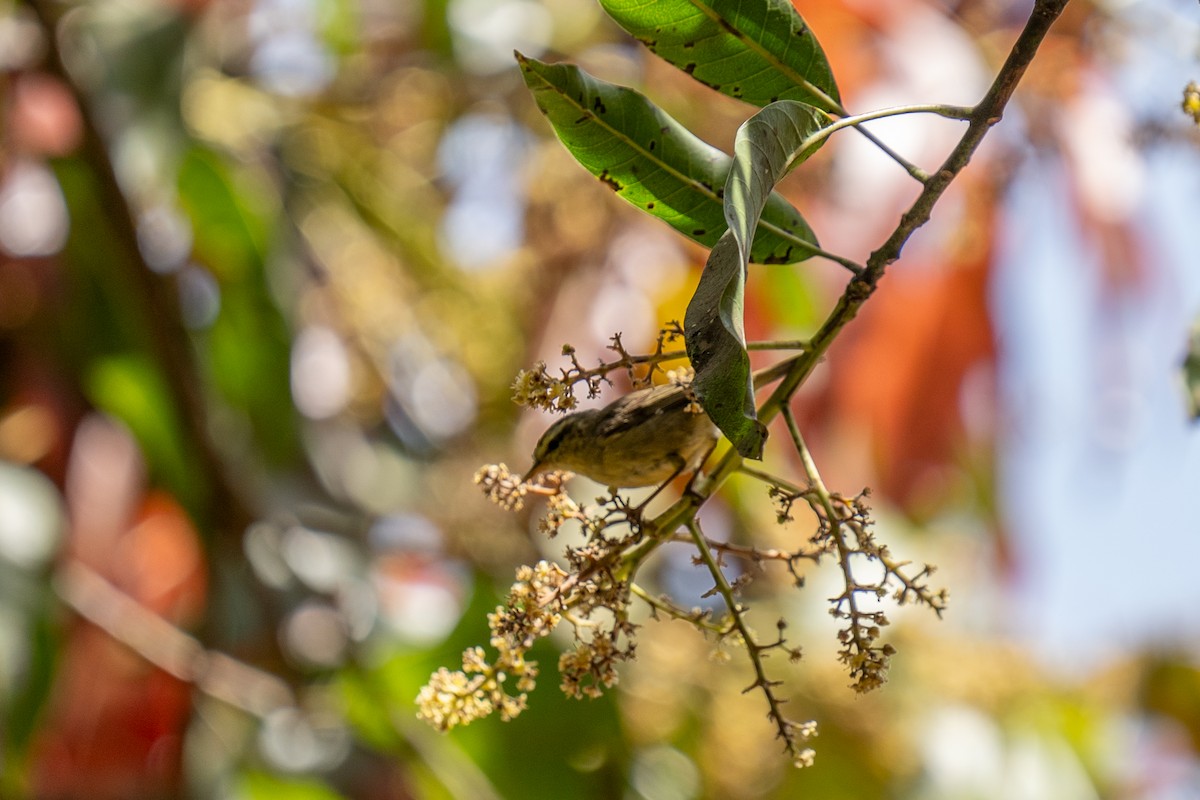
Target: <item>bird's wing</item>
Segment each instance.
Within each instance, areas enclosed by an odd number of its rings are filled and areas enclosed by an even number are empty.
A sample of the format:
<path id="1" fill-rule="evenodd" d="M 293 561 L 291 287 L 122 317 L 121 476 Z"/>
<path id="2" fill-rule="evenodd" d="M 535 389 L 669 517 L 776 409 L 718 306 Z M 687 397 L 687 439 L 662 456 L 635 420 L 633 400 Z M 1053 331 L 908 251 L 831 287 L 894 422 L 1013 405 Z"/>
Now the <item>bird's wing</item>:
<path id="1" fill-rule="evenodd" d="M 638 417 L 647 422 L 666 412 L 681 408 L 689 401 L 682 387 L 671 384 L 665 384 L 632 392 L 616 400 L 605 409 L 604 420 L 596 429 L 596 436 L 606 436 L 629 428 L 631 418 Z"/>

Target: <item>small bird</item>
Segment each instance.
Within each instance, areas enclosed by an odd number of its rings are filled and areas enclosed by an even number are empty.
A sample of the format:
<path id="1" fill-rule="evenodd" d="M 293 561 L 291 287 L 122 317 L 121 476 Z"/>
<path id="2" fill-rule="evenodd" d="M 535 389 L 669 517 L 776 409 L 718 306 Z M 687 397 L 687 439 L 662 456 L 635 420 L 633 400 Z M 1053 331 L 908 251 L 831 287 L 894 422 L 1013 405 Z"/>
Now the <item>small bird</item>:
<path id="1" fill-rule="evenodd" d="M 687 388 L 677 384 L 664 384 L 628 393 L 603 408 L 572 413 L 555 422 L 540 438 L 533 452 L 534 464 L 524 478 L 526 482 L 541 473 L 554 470 L 569 470 L 611 487 L 628 488 L 662 485 L 684 471 L 698 469 L 718 438 L 718 429 L 698 406 Z"/>

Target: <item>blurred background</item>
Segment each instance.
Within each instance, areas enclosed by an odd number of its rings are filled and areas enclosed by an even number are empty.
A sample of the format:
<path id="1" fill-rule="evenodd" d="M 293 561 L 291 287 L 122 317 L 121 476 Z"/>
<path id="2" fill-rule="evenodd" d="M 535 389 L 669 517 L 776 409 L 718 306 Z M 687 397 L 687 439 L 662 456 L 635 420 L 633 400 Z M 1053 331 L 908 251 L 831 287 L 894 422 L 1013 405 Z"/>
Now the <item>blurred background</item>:
<path id="1" fill-rule="evenodd" d="M 57 798 L 931 798 L 1200 798 L 1200 449 L 1180 368 L 1200 299 L 1195 223 L 1200 203 L 1200 136 L 1180 107 L 1184 84 L 1200 77 L 1200 19 L 1191 0 L 1073 0 L 1038 55 L 1006 117 L 798 397 L 797 411 L 830 488 L 850 495 L 871 486 L 879 536 L 901 557 L 936 563 L 952 602 L 944 621 L 901 608 L 889 636 L 898 649 L 889 685 L 864 698 L 848 690 L 827 608 L 839 576 L 823 566 L 800 592 L 769 572 L 746 591 L 767 624 L 781 613 L 806 657 L 797 665 L 770 662 L 794 717 L 820 723 L 816 766 L 797 772 L 781 757 L 743 657 L 713 658 L 714 644 L 683 623 L 643 620 L 637 659 L 602 700 L 569 701 L 557 690 L 555 638 L 538 645 L 544 675 L 526 713 L 510 724 L 491 718 L 443 737 L 415 720 L 414 697 L 431 672 L 487 638 L 485 620 L 520 564 L 562 552 L 536 534 L 536 507 L 514 515 L 490 506 L 471 481 L 480 464 L 503 461 L 519 471 L 549 418 L 510 402 L 514 373 L 573 344 L 586 364 L 603 357 L 614 332 L 632 352 L 651 350 L 659 327 L 681 316 L 706 253 L 616 198 L 570 159 L 526 93 L 510 53 L 574 61 L 603 79 L 637 87 L 710 142 L 726 149 L 751 108 L 699 86 L 630 41 L 591 0 L 120 0 L 75 4 L 0 2 L 0 797 Z M 1031 8 L 1030 2 L 796 1 L 827 53 L 849 109 L 978 101 Z M 830 249 L 860 261 L 887 236 L 918 187 L 862 138 L 844 132 L 782 186 Z M 751 338 L 803 338 L 815 329 L 846 282 L 839 266 L 754 267 L 746 307 Z M 794 549 L 813 532 L 809 518 L 778 526 L 762 485 L 737 479 L 703 511 L 711 535 Z M 922 116 L 873 124 L 882 139 L 933 169 L 959 136 L 960 124 Z M 685 548 L 666 548 L 646 576 L 686 606 L 712 601 Z M 785 453 L 768 445 L 768 468 L 797 476 Z"/>

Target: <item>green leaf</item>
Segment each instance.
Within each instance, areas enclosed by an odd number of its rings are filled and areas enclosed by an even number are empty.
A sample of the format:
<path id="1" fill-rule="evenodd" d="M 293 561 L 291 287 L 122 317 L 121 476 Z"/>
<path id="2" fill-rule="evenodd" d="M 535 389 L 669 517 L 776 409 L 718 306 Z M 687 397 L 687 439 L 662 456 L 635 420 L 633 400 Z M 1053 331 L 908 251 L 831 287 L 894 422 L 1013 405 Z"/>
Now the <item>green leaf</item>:
<path id="1" fill-rule="evenodd" d="M 19 650 L 5 654 L 21 665 L 19 669 L 5 677 L 4 693 L 0 695 L 0 709 L 4 716 L 5 758 L 10 765 L 24 762 L 42 724 L 42 714 L 52 696 L 64 639 L 59 598 L 55 596 L 42 575 L 18 568 L 11 563 L 0 563 L 0 585 L 4 586 L 1 598 L 10 617 L 6 625 L 18 627 Z M 19 796 L 4 792 L 9 785 L 0 774 L 0 796 Z"/>
<path id="2" fill-rule="evenodd" d="M 752 378 L 743 327 L 743 308 L 746 266 L 740 257 L 737 239 L 728 231 L 711 251 L 698 285 L 685 313 L 685 345 L 695 373 L 693 388 L 702 407 L 744 458 L 760 459 L 767 434 L 765 426 L 757 420 Z"/>
<path id="3" fill-rule="evenodd" d="M 760 459 L 767 429 L 757 420 L 754 389 L 743 328 L 744 296 L 748 259 L 748 243 L 753 239 L 760 215 L 775 184 L 793 167 L 818 147 L 807 138 L 820 129 L 826 118 L 821 111 L 794 101 L 782 101 L 769 105 L 741 126 L 735 140 L 734 164 L 725 187 L 725 213 L 730 229 L 712 250 L 685 316 L 685 343 L 696 374 L 693 385 L 702 406 L 743 457 Z"/>
<path id="4" fill-rule="evenodd" d="M 831 112 L 839 110 L 840 96 L 827 59 L 811 30 L 787 0 L 660 0 L 648 3 L 643 0 L 600 0 L 603 7 L 616 22 L 660 57 L 717 91 L 761 107 L 783 99 L 800 100 Z"/>
<path id="5" fill-rule="evenodd" d="M 732 161 L 728 155 L 704 142 L 638 92 L 597 79 L 569 64 L 549 65 L 516 53 L 527 86 L 564 145 L 583 166 L 632 204 L 661 219 L 685 235 L 706 246 L 713 247 L 727 227 L 722 205 L 723 189 Z M 761 222 L 749 253 L 755 263 L 793 263 L 809 257 L 817 239 L 799 212 L 780 196 L 772 193 L 766 201 Z"/>

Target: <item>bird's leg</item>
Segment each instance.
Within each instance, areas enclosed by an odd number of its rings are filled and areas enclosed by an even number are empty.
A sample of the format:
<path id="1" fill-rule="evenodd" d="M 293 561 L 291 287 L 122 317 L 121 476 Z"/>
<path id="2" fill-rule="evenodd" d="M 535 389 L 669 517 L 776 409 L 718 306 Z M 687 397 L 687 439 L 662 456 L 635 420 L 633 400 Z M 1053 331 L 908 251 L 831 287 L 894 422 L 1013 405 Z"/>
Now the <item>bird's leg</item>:
<path id="1" fill-rule="evenodd" d="M 683 494 L 686 495 L 692 493 L 693 487 L 700 475 L 704 465 L 708 460 L 716 449 L 719 439 L 712 442 L 712 444 L 698 463 L 696 470 L 692 474 L 687 484 L 684 489 Z"/>
<path id="2" fill-rule="evenodd" d="M 685 461 L 677 455 L 674 456 L 679 462 L 674 472 L 663 482 L 656 488 L 652 494 L 632 509 L 636 516 L 640 519 L 641 513 L 655 497 L 659 494 L 677 477 L 683 472 L 687 465 Z"/>

